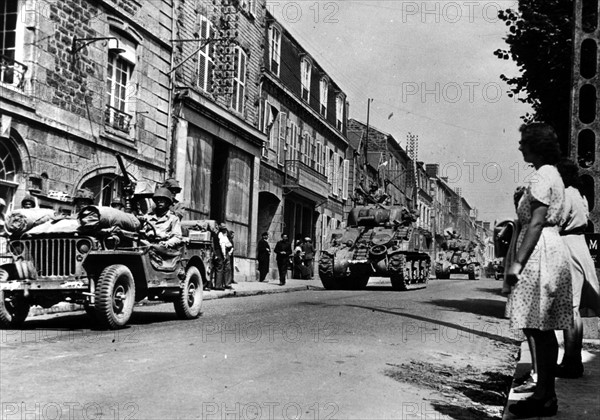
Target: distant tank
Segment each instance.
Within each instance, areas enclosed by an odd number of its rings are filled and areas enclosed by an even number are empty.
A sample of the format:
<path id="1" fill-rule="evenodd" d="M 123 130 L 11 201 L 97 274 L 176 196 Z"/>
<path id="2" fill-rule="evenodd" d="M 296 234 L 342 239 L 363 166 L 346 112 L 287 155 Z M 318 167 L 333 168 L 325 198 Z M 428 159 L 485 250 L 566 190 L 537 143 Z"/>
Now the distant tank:
<path id="1" fill-rule="evenodd" d="M 439 252 L 435 265 L 435 273 L 437 279 L 449 279 L 452 274 L 468 275 L 469 280 L 480 279 L 481 265 L 476 256 L 475 249 L 475 245 L 471 240 L 462 239 L 452 231 L 445 230 L 446 240 L 441 246 L 443 251 Z"/>
<path id="2" fill-rule="evenodd" d="M 321 254 L 319 265 L 319 274 L 324 287 L 328 289 L 361 289 L 366 286 L 371 276 L 390 277 L 394 290 L 403 290 L 425 287 L 430 273 L 430 255 L 419 251 L 420 235 L 414 230 L 415 215 L 403 206 L 386 206 L 379 203 L 354 207 L 350 212 L 346 229 L 333 231 Z"/>

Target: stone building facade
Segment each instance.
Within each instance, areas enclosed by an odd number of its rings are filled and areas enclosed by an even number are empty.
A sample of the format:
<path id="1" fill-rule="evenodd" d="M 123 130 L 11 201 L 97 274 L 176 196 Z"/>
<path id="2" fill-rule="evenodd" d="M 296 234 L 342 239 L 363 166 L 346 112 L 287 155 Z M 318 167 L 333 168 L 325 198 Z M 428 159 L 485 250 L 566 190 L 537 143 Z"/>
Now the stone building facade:
<path id="1" fill-rule="evenodd" d="M 310 236 L 316 248 L 320 249 L 331 230 L 345 226 L 344 206 L 348 200 L 350 164 L 346 154 L 348 146 L 346 126 L 348 107 L 345 94 L 335 82 L 310 55 L 273 16 L 267 12 L 264 36 L 264 67 L 260 87 L 260 130 L 267 135 L 267 141 L 261 153 L 261 167 L 259 183 L 259 232 L 269 232 L 273 241 L 277 241 L 282 233 L 287 233 L 291 240 Z"/>
<path id="2" fill-rule="evenodd" d="M 113 197 L 120 194 L 122 176 L 114 154 L 119 153 L 124 159 L 127 172 L 134 181 L 155 183 L 164 179 L 164 170 L 169 148 L 169 77 L 171 50 L 170 44 L 172 19 L 171 1 L 110 0 L 102 1 L 75 0 L 67 2 L 20 0 L 3 2 L 0 8 L 0 20 L 5 23 L 2 29 L 2 65 L 0 73 L 0 196 L 7 201 L 9 211 L 20 206 L 21 198 L 30 193 L 40 207 L 52 208 L 67 213 L 71 212 L 70 199 L 78 188 L 87 187 L 93 190 L 96 204 L 108 205 Z"/>
<path id="3" fill-rule="evenodd" d="M 265 7 L 265 1 L 199 0 L 175 0 L 175 6 L 173 69 L 172 75 L 174 88 L 173 109 L 173 142 L 171 148 L 172 157 L 168 171 L 178 179 L 182 186 L 181 200 L 186 211 L 185 217 L 191 219 L 213 219 L 226 224 L 234 233 L 235 277 L 239 280 L 251 280 L 255 278 L 255 253 L 259 208 L 259 181 L 261 148 L 267 137 L 259 129 L 260 71 L 263 64 Z"/>

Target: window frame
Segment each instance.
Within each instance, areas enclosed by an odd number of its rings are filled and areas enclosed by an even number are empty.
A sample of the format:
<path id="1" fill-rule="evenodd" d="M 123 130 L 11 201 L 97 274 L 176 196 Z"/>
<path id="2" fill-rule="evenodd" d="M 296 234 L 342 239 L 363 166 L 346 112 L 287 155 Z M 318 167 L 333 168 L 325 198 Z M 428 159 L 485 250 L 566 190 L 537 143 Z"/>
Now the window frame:
<path id="1" fill-rule="evenodd" d="M 344 118 L 344 99 L 343 95 L 339 94 L 336 97 L 336 128 L 340 131 L 342 131 L 344 126 L 343 122 Z"/>
<path id="2" fill-rule="evenodd" d="M 236 112 L 243 114 L 245 107 L 246 78 L 247 66 L 247 54 L 240 46 L 236 46 L 234 52 L 235 56 L 234 57 L 234 77 L 232 81 L 233 89 L 230 107 Z M 243 57 L 243 66 L 241 61 L 240 57 Z"/>
<path id="3" fill-rule="evenodd" d="M 319 110 L 321 115 L 325 117 L 327 116 L 328 92 L 329 94 L 329 82 L 326 77 L 320 79 L 319 91 L 320 97 L 320 105 Z"/>
<path id="4" fill-rule="evenodd" d="M 312 71 L 312 64 L 311 60 L 307 57 L 303 57 L 301 60 L 301 98 L 307 102 L 309 102 L 310 98 L 311 81 Z"/>
<path id="5" fill-rule="evenodd" d="M 134 102 L 132 103 L 130 93 L 131 86 L 136 86 L 132 83 L 135 70 L 136 63 L 132 62 L 124 57 L 121 53 L 114 53 L 109 50 L 107 60 L 106 82 L 107 86 L 105 100 L 105 117 L 104 122 L 105 127 L 116 130 L 127 135 L 131 135 L 134 124 L 135 109 Z M 127 126 L 116 122 L 115 116 L 128 118 Z M 118 81 L 119 71 L 126 75 L 126 82 Z M 124 46 L 126 43 L 122 37 L 116 36 L 116 33 L 112 33 Z"/>
<path id="6" fill-rule="evenodd" d="M 198 77 L 196 81 L 196 86 L 201 90 L 208 93 L 211 92 L 213 78 L 212 71 L 214 67 L 214 44 L 209 42 L 206 46 L 198 51 L 198 62 L 197 71 Z M 211 21 L 204 15 L 199 15 L 200 23 L 200 34 L 199 41 L 200 43 L 204 42 L 210 38 L 215 34 L 215 30 Z M 201 73 L 200 69 L 202 65 L 204 59 L 204 67 L 203 71 L 204 75 L 204 80 L 200 84 L 200 79 Z M 204 21 L 206 24 L 206 31 L 202 28 Z"/>
<path id="7" fill-rule="evenodd" d="M 25 35 L 25 27 L 24 22 L 26 17 L 22 12 L 27 10 L 25 8 L 25 0 L 19 0 L 15 2 L 8 1 L 4 2 L 4 9 L 2 15 L 4 19 L 1 26 L 6 29 L 6 12 L 9 6 L 16 6 L 16 10 L 10 9 L 10 15 L 15 14 L 14 42 L 9 50 L 13 51 L 13 60 L 20 65 L 27 67 L 22 63 L 24 59 Z M 26 70 L 21 74 L 13 70 L 11 83 L 3 81 L 6 76 L 5 70 L 0 70 L 0 85 L 14 89 L 23 90 L 23 86 L 25 82 L 25 78 Z M 10 55 L 6 54 L 7 49 L 0 45 L 0 53 L 10 58 Z M 3 31 L 2 40 L 6 40 L 6 34 L 14 31 Z"/>
<path id="8" fill-rule="evenodd" d="M 269 29 L 269 69 L 274 75 L 278 77 L 280 76 L 281 62 L 281 48 L 282 32 L 280 28 L 275 25 L 271 25 Z M 274 63 L 277 65 L 274 71 Z"/>

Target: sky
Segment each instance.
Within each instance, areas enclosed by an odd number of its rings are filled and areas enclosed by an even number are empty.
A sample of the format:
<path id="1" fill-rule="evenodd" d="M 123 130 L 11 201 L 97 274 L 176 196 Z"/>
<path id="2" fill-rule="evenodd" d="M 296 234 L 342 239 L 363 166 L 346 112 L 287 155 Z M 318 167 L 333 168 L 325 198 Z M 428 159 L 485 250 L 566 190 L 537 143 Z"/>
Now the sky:
<path id="1" fill-rule="evenodd" d="M 514 76 L 518 74 L 517 66 L 510 60 L 501 60 L 492 54 L 496 49 L 508 47 L 504 41 L 508 27 L 497 18 L 497 10 L 517 7 L 516 1 L 453 1 L 351 0 L 329 1 L 302 0 L 284 1 L 267 1 L 267 6 L 276 19 L 292 34 L 347 95 L 350 106 L 350 117 L 366 123 L 368 98 L 373 98 L 369 119 L 371 125 L 394 136 L 405 150 L 407 133 L 419 135 L 418 159 L 427 163 L 440 163 L 440 176 L 447 176 L 452 187 L 460 187 L 467 202 L 478 210 L 478 219 L 491 222 L 514 217 L 512 195 L 516 186 L 524 184 L 533 171 L 523 160 L 518 148 L 520 116 L 531 111 L 530 107 L 507 95 L 508 86 L 500 79 L 500 75 Z"/>

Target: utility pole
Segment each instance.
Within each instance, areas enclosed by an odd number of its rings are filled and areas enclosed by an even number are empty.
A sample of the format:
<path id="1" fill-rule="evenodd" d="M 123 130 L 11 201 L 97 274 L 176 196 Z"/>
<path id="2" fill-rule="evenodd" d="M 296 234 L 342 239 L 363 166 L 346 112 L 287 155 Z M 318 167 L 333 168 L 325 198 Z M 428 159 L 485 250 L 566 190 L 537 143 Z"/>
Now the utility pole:
<path id="1" fill-rule="evenodd" d="M 372 98 L 368 98 L 367 101 L 367 116 L 366 123 L 365 138 L 364 155 L 365 153 L 364 160 L 364 176 L 367 177 L 368 173 L 368 153 L 369 131 L 370 109 L 370 105 L 373 100 Z"/>

